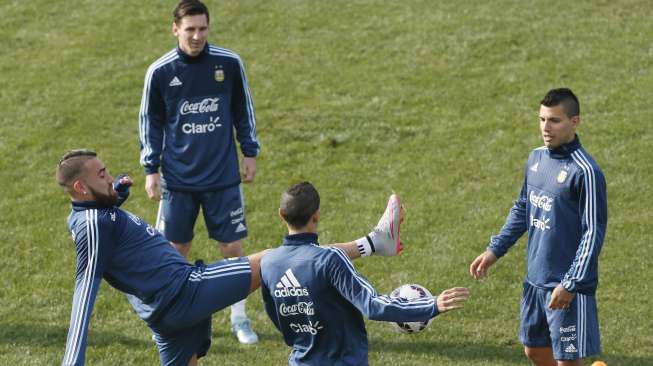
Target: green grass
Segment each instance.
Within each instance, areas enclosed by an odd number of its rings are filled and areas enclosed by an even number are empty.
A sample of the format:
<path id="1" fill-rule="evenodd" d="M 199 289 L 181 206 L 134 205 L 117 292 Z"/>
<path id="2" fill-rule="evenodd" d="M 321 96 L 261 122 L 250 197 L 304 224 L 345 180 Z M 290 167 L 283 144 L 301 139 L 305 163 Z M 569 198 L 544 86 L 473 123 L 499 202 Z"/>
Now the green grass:
<path id="1" fill-rule="evenodd" d="M 386 196 L 393 189 L 401 194 L 408 216 L 402 229 L 406 250 L 399 258 L 358 260 L 356 266 L 384 293 L 405 282 L 419 282 L 435 292 L 456 285 L 470 286 L 473 294 L 466 309 L 441 316 L 422 335 L 397 335 L 386 323 L 368 322 L 371 365 L 526 365 L 517 337 L 519 294 L 525 270 L 523 240 L 498 264 L 487 281 L 477 282 L 468 277 L 468 265 L 500 227 L 520 185 L 523 164 L 529 151 L 541 143 L 536 121 L 538 102 L 548 88 L 570 86 L 580 97 L 584 123 L 580 129 L 581 140 L 603 168 L 608 184 L 610 221 L 601 260 L 601 283 L 598 293 L 604 359 L 611 365 L 653 365 L 650 253 L 651 203 L 650 195 L 653 98 L 653 9 L 647 1 L 422 1 L 400 2 L 346 1 L 311 2 L 289 1 L 208 1 L 213 19 L 211 41 L 239 52 L 245 62 L 255 102 L 262 150 L 256 184 L 245 187 L 250 237 L 245 244 L 249 252 L 278 245 L 284 229 L 275 215 L 280 191 L 303 178 L 312 181 L 322 194 L 321 242 L 344 241 L 365 233 L 381 214 Z M 53 179 L 55 163 L 66 150 L 78 147 L 94 147 L 114 173 L 129 172 L 137 183 L 125 208 L 153 222 L 156 209 L 142 190 L 144 178 L 138 163 L 137 117 L 145 68 L 175 44 L 169 31 L 172 2 L 10 1 L 1 2 L 0 113 L 0 178 L 3 183 L 0 205 L 0 231 L 5 239 L 0 251 L 0 365 L 40 365 L 60 363 L 64 350 L 74 278 L 74 248 L 64 225 L 70 206 Z M 146 326 L 136 317 L 121 294 L 103 283 L 90 328 L 87 365 L 155 365 L 159 359 Z M 241 347 L 228 333 L 228 314 L 215 314 L 213 345 L 202 365 L 283 365 L 289 351 L 263 312 L 259 293 L 249 298 L 249 313 L 262 340 L 254 347 Z M 219 257 L 200 224 L 191 257 L 213 260 Z"/>

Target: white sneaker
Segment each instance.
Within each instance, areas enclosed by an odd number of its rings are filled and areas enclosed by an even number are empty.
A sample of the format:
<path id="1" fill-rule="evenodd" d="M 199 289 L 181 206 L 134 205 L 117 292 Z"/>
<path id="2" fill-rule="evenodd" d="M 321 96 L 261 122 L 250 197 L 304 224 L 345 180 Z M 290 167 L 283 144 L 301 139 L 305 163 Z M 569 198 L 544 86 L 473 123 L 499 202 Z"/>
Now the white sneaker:
<path id="1" fill-rule="evenodd" d="M 252 330 L 250 322 L 247 318 L 243 320 L 232 324 L 232 331 L 235 335 L 241 344 L 254 344 L 258 342 L 258 337 L 256 333 Z"/>
<path id="2" fill-rule="evenodd" d="M 393 256 L 399 253 L 402 249 L 400 238 L 400 227 L 402 219 L 402 210 L 400 200 L 398 195 L 394 193 L 389 198 L 386 209 L 383 215 L 380 219 L 377 225 L 369 235 L 374 247 L 373 252 L 374 255 L 389 256 Z"/>

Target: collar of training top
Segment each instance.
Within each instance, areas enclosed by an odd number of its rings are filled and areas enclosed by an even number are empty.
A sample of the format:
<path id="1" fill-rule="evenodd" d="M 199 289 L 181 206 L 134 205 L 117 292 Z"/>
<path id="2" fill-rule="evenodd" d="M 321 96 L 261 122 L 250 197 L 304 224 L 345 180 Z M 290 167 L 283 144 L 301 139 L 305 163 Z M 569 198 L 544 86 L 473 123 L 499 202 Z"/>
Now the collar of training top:
<path id="1" fill-rule="evenodd" d="M 72 207 L 73 210 L 77 211 L 81 211 L 89 209 L 110 209 L 118 207 L 115 205 L 110 207 L 101 205 L 99 204 L 95 201 L 71 201 Z"/>
<path id="2" fill-rule="evenodd" d="M 554 149 L 549 149 L 552 158 L 565 158 L 570 156 L 572 152 L 576 150 L 581 147 L 580 141 L 578 135 L 575 135 L 575 139 L 570 142 L 559 146 Z"/>
<path id="3" fill-rule="evenodd" d="M 282 245 L 299 245 L 314 244 L 319 245 L 318 240 L 318 235 L 314 233 L 300 233 L 296 234 L 289 234 L 284 237 Z"/>
<path id="4" fill-rule="evenodd" d="M 205 45 L 204 49 L 196 56 L 191 56 L 187 54 L 177 45 L 176 51 L 182 61 L 186 63 L 190 63 L 199 62 L 207 53 L 208 55 L 209 45 L 208 41 Z"/>

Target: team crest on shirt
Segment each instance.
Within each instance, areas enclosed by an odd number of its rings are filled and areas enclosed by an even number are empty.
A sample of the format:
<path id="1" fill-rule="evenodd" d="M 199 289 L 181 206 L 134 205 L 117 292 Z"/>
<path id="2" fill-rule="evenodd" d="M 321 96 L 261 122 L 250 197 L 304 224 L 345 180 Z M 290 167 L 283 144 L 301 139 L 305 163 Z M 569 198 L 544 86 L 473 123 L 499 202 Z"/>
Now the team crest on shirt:
<path id="1" fill-rule="evenodd" d="M 224 70 L 220 68 L 217 68 L 219 66 L 216 66 L 216 69 L 214 72 L 214 79 L 218 82 L 223 82 L 225 77 Z"/>
<path id="2" fill-rule="evenodd" d="M 564 183 L 568 175 L 568 172 L 565 170 L 561 170 L 558 175 L 557 178 L 557 182 L 561 184 Z"/>

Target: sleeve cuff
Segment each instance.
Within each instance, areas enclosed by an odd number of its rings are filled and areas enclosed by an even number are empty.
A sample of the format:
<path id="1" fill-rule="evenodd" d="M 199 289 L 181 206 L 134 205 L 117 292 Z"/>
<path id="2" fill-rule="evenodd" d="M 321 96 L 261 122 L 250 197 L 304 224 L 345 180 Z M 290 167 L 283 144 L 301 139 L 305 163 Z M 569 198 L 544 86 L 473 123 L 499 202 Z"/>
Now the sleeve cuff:
<path id="1" fill-rule="evenodd" d="M 490 244 L 489 246 L 488 244 L 487 250 L 488 250 L 494 254 L 497 258 L 497 259 L 500 258 L 505 255 L 505 252 L 499 252 L 498 248 L 494 247 Z"/>
<path id="2" fill-rule="evenodd" d="M 145 165 L 144 170 L 147 175 L 152 174 L 158 173 L 158 166 L 146 166 Z"/>
<path id="3" fill-rule="evenodd" d="M 433 296 L 434 300 L 434 313 L 432 317 L 435 317 L 440 314 L 440 312 L 437 305 L 437 296 Z"/>
<path id="4" fill-rule="evenodd" d="M 577 288 L 575 282 L 568 280 L 563 280 L 561 284 L 567 291 L 575 293 L 576 291 L 577 293 Z"/>

